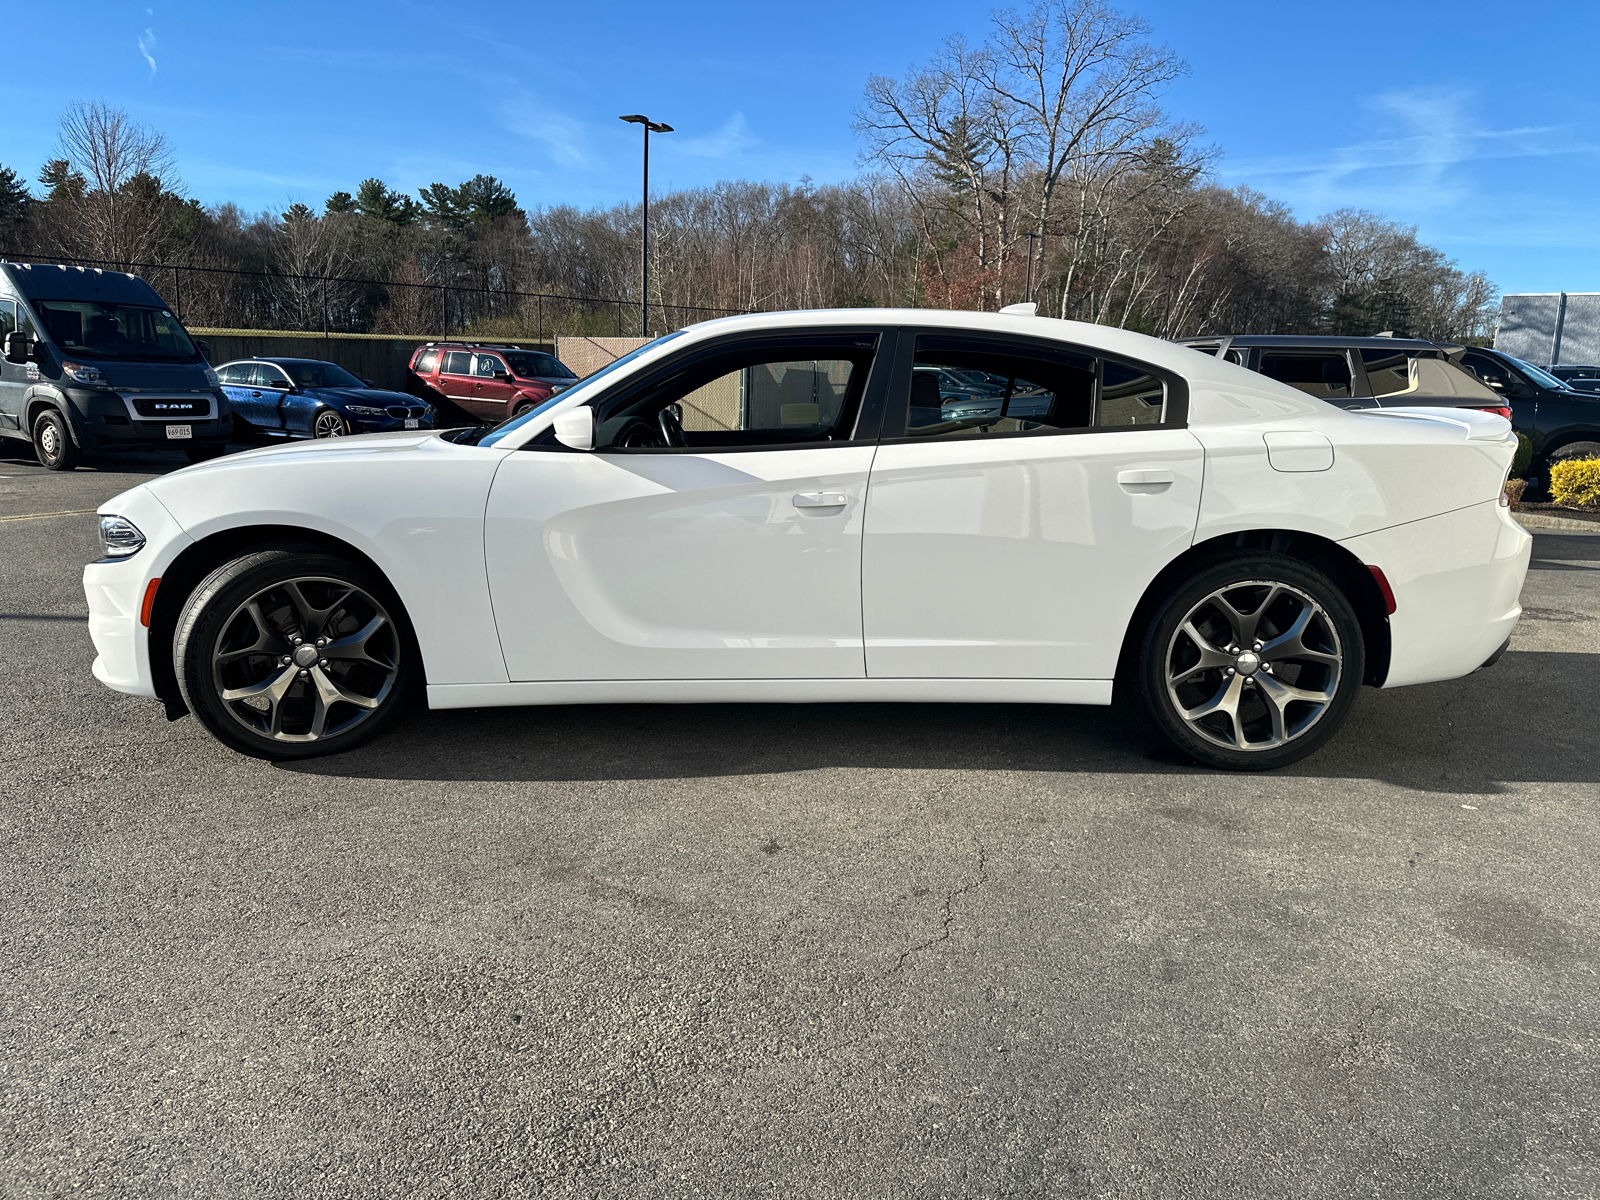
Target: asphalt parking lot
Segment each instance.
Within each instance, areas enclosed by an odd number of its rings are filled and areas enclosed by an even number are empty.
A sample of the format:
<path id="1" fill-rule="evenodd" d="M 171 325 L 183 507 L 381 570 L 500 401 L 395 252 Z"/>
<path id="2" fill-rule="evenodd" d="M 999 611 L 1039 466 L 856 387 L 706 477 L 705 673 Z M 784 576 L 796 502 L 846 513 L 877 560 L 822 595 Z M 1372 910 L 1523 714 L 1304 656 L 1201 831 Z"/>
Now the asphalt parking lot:
<path id="1" fill-rule="evenodd" d="M 380 742 L 342 757 L 281 767 L 237 756 L 155 704 L 110 693 L 93 680 L 80 566 L 99 552 L 88 509 L 182 459 L 104 460 L 55 476 L 14 454 L 0 464 L 0 1195 L 835 1197 L 1572 1197 L 1600 1195 L 1600 902 L 1595 885 L 1600 836 L 1600 534 L 1540 534 L 1513 647 L 1493 669 L 1455 683 L 1364 694 L 1343 734 L 1314 759 L 1269 777 L 1214 774 L 1173 759 L 1116 710 L 1010 706 L 599 707 L 418 713 Z"/>

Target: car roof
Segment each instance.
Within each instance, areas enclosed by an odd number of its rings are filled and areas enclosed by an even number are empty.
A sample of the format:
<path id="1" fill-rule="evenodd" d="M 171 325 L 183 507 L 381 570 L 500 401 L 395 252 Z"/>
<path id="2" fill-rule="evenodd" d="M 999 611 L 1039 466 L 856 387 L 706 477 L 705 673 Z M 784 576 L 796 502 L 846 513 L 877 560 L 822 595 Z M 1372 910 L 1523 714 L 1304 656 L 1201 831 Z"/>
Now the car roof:
<path id="1" fill-rule="evenodd" d="M 1242 335 L 1215 335 L 1174 339 L 1181 345 L 1220 345 L 1223 341 L 1234 347 L 1334 349 L 1434 349 L 1457 346 L 1456 343 L 1419 339 L 1387 337 L 1350 337 L 1334 335 L 1271 335 L 1246 334 Z"/>
<path id="2" fill-rule="evenodd" d="M 142 277 L 129 273 L 82 267 L 8 262 L 0 263 L 0 270 L 23 297 L 29 300 L 94 301 L 165 307 L 165 302 L 152 286 Z"/>

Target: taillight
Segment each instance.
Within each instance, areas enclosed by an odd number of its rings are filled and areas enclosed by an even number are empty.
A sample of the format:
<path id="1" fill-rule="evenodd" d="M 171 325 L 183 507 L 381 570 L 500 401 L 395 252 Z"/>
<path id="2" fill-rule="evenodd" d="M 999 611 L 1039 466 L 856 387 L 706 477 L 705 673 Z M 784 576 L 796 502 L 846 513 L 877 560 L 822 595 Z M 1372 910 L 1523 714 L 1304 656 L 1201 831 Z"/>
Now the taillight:
<path id="1" fill-rule="evenodd" d="M 1380 590 L 1384 600 L 1387 614 L 1392 615 L 1396 612 L 1397 606 L 1392 588 L 1383 571 L 1378 566 L 1369 566 L 1368 569 Z"/>
<path id="2" fill-rule="evenodd" d="M 1477 411 L 1481 411 L 1493 414 L 1501 417 L 1507 420 L 1508 422 L 1512 420 L 1512 410 L 1507 406 L 1474 406 Z"/>

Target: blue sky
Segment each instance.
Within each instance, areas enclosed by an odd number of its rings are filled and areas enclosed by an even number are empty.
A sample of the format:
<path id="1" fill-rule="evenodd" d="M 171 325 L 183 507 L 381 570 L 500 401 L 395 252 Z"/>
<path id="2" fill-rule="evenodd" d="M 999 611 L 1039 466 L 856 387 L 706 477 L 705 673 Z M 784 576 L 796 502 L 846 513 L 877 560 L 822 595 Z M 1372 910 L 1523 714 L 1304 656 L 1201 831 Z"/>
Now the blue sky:
<path id="1" fill-rule="evenodd" d="M 758 3 L 457 3 L 191 4 L 81 1 L 33 10 L 24 41 L 44 57 L 38 70 L 22 68 L 33 55 L 18 42 L 0 82 L 8 117 L 0 161 L 32 177 L 52 150 L 59 111 L 74 100 L 105 99 L 165 133 L 174 145 L 186 191 L 207 203 L 231 199 L 252 210 L 320 201 L 372 174 L 407 190 L 487 172 L 508 181 L 524 205 L 605 204 L 637 195 L 638 132 L 615 115 L 640 110 L 680 131 L 652 141 L 653 182 L 660 187 L 701 185 L 722 178 L 835 181 L 858 171 L 850 118 L 868 74 L 899 74 L 956 31 L 981 40 L 989 8 L 950 0 Z M 1510 291 L 1600 290 L 1600 97 L 1590 66 L 1600 29 L 1600 3 L 1184 3 L 1148 0 L 1121 6 L 1144 16 L 1192 69 L 1166 96 L 1175 117 L 1200 124 L 1220 151 L 1218 182 L 1249 185 L 1289 203 L 1303 219 L 1351 204 L 1420 226 L 1421 236 Z"/>

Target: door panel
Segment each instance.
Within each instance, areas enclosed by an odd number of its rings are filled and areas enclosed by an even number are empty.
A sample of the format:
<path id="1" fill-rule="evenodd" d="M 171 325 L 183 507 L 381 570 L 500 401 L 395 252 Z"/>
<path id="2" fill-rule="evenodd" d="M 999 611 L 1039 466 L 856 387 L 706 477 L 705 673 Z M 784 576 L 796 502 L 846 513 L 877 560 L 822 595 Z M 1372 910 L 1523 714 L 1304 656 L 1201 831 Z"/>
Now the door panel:
<path id="1" fill-rule="evenodd" d="M 505 365 L 498 356 L 480 353 L 474 356 L 474 374 L 471 389 L 471 398 L 478 407 L 474 410 L 480 414 L 497 420 L 509 415 L 507 406 L 517 390 L 509 380 L 496 379 L 496 372 L 506 372 Z"/>
<path id="2" fill-rule="evenodd" d="M 867 668 L 870 677 L 1112 678 L 1131 610 L 1157 571 L 1192 542 L 1199 507 L 1203 462 L 1200 444 L 1186 429 L 1123 429 L 1112 431 L 1025 437 L 931 439 L 882 445 L 873 466 L 865 523 L 862 585 Z"/>
<path id="3" fill-rule="evenodd" d="M 508 456 L 496 476 L 487 508 L 486 549 L 498 630 L 512 681 L 579 679 L 860 678 L 864 674 L 860 601 L 861 532 L 864 494 L 874 446 L 850 445 L 699 453 L 518 452 Z"/>
<path id="4" fill-rule="evenodd" d="M 472 375 L 472 353 L 465 351 L 448 351 L 444 354 L 438 384 L 439 390 L 470 415 L 481 417 L 489 415 L 490 411 L 474 394 L 474 379 Z"/>

